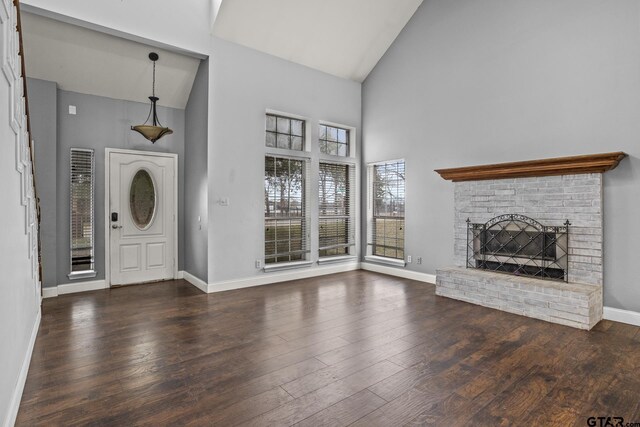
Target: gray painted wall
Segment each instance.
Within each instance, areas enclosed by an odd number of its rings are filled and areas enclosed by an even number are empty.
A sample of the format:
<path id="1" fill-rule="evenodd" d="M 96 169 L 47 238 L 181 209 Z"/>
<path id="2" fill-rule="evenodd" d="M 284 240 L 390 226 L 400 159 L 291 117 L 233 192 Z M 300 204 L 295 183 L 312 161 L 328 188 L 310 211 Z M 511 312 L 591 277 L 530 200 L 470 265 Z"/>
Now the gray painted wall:
<path id="1" fill-rule="evenodd" d="M 634 0 L 609 1 L 581 0 L 515 2 L 462 0 L 458 1 L 426 0 L 363 85 L 363 133 L 365 162 L 405 157 L 407 170 L 406 255 L 424 256 L 424 265 L 409 264 L 408 269 L 433 274 L 436 268 L 453 264 L 453 184 L 441 179 L 432 169 L 478 164 L 623 150 L 630 155 L 618 168 L 604 175 L 605 260 L 604 279 L 605 306 L 640 311 L 640 281 L 633 267 L 637 262 L 637 243 L 640 239 L 640 231 L 636 223 L 640 213 L 640 61 L 637 49 L 640 39 L 640 3 Z"/>
<path id="2" fill-rule="evenodd" d="M 178 230 L 184 230 L 184 110 L 168 108 L 158 108 L 158 115 L 161 123 L 172 128 L 173 133 L 152 144 L 140 135 L 130 130 L 131 125 L 139 124 L 146 119 L 150 105 L 58 90 L 58 150 L 57 154 L 58 204 L 57 208 L 58 236 L 58 284 L 71 283 L 68 278 L 70 258 L 69 247 L 69 166 L 71 148 L 95 148 L 96 181 L 95 196 L 95 213 L 96 217 L 95 232 L 95 255 L 97 275 L 96 280 L 105 278 L 104 252 L 105 246 L 104 224 L 107 217 L 104 200 L 105 194 L 105 148 L 118 148 L 149 151 L 178 153 Z M 178 265 L 182 270 L 184 248 L 183 233 L 179 233 L 178 248 L 179 252 Z M 76 105 L 77 115 L 68 115 L 68 105 Z"/>
<path id="3" fill-rule="evenodd" d="M 205 60 L 200 63 L 185 111 L 184 184 L 184 199 L 185 203 L 184 216 L 184 270 L 206 282 L 208 278 L 207 208 L 207 191 L 208 187 L 207 174 L 208 117 L 209 61 Z"/>
<path id="4" fill-rule="evenodd" d="M 309 118 L 308 124 L 316 129 L 319 119 L 356 127 L 358 139 L 361 119 L 361 84 L 335 77 L 219 39 L 214 38 L 210 63 L 210 84 L 209 97 L 210 107 L 208 167 L 209 173 L 209 256 L 208 278 L 209 283 L 254 277 L 265 273 L 255 267 L 255 260 L 264 258 L 264 197 L 265 113 L 268 108 Z M 215 202 L 222 198 L 229 198 L 229 206 L 221 206 Z M 317 206 L 308 213 L 313 220 L 317 215 Z M 317 236 L 312 227 L 312 249 Z M 312 259 L 317 259 L 317 254 L 312 251 Z M 356 152 L 360 152 L 359 141 Z"/>
<path id="5" fill-rule="evenodd" d="M 161 122 L 171 127 L 175 132 L 152 144 L 130 129 L 131 124 L 139 124 L 147 117 L 149 106 L 145 104 L 57 90 L 57 108 L 49 102 L 45 105 L 35 106 L 38 100 L 51 98 L 50 87 L 56 83 L 31 80 L 29 96 L 33 105 L 31 117 L 36 137 L 36 129 L 40 132 L 51 132 L 53 119 L 57 125 L 57 145 L 55 150 L 38 163 L 38 174 L 45 174 L 50 180 L 41 179 L 38 188 L 40 195 L 53 194 L 57 202 L 54 210 L 48 198 L 43 199 L 42 209 L 43 225 L 55 221 L 56 225 L 48 228 L 49 232 L 43 235 L 43 260 L 56 259 L 56 265 L 44 262 L 45 287 L 73 282 L 68 279 L 70 258 L 69 249 L 69 164 L 71 148 L 95 148 L 96 173 L 95 238 L 96 280 L 104 279 L 104 247 L 105 243 L 104 224 L 106 217 L 104 202 L 105 147 L 138 150 L 177 153 L 179 160 L 178 192 L 179 236 L 179 269 L 183 268 L 184 238 L 182 231 L 184 227 L 184 110 L 159 107 L 158 114 Z M 68 105 L 76 105 L 77 115 L 68 114 Z"/>
<path id="6" fill-rule="evenodd" d="M 42 213 L 40 228 L 41 242 L 42 247 L 43 287 L 57 286 L 57 227 L 57 175 L 55 167 L 50 167 L 52 160 L 57 158 L 57 83 L 42 80 L 29 78 L 27 81 L 30 104 L 30 112 L 34 147 L 36 179 L 36 185 Z"/>

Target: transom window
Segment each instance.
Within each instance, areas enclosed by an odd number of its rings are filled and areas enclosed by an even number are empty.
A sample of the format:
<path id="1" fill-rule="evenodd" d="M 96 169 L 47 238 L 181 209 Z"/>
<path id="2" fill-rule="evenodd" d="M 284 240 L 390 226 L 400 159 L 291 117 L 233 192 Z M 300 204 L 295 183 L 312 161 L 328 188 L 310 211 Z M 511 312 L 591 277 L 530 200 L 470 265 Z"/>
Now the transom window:
<path id="1" fill-rule="evenodd" d="M 370 167 L 370 187 L 372 203 L 372 213 L 369 226 L 369 251 L 372 255 L 404 260 L 405 220 L 405 161 L 396 161 L 387 163 L 377 164 Z"/>
<path id="2" fill-rule="evenodd" d="M 266 114 L 266 146 L 276 148 L 303 151 L 304 147 L 305 121 L 272 114 Z"/>
<path id="3" fill-rule="evenodd" d="M 349 146 L 350 130 L 327 125 L 320 124 L 319 129 L 319 140 L 320 152 L 326 154 L 347 157 L 349 156 Z"/>
<path id="4" fill-rule="evenodd" d="M 271 156 L 265 156 L 264 198 L 265 232 L 265 263 L 267 264 L 305 260 L 308 249 L 306 208 L 305 194 L 307 162 L 303 160 Z"/>
<path id="5" fill-rule="evenodd" d="M 355 223 L 352 192 L 355 187 L 355 177 L 353 166 L 348 165 L 320 162 L 319 167 L 319 257 L 346 255 L 350 254 L 350 247 L 355 245 L 354 238 Z"/>

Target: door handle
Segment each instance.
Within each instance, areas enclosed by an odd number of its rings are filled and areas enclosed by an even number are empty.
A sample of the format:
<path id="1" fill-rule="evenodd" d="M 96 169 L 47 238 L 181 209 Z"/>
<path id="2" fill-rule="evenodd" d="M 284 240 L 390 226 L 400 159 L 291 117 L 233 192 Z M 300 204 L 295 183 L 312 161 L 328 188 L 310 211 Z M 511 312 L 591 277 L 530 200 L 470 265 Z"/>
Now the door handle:
<path id="1" fill-rule="evenodd" d="M 112 227 L 112 229 L 119 229 L 123 228 L 123 226 L 119 226 L 119 225 L 114 224 L 110 227 Z"/>

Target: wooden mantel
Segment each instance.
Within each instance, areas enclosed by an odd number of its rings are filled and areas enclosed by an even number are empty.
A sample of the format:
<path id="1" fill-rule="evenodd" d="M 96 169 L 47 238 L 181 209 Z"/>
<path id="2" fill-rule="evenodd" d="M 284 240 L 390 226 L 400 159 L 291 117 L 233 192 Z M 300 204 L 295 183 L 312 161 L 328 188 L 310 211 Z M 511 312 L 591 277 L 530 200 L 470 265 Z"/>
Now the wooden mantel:
<path id="1" fill-rule="evenodd" d="M 525 161 L 465 167 L 435 170 L 442 178 L 456 182 L 481 180 L 516 178 L 594 173 L 602 173 L 614 169 L 627 154 L 623 152 L 613 152 L 609 153 L 564 157 Z"/>

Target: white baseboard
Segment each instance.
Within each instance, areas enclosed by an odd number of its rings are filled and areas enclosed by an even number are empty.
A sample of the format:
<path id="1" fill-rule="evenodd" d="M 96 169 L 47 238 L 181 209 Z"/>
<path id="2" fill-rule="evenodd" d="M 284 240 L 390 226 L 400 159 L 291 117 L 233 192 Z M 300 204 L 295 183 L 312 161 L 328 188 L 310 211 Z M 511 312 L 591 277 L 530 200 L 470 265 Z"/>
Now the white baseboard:
<path id="1" fill-rule="evenodd" d="M 325 266 L 308 269 L 301 269 L 297 271 L 291 271 L 280 273 L 267 273 L 259 276 L 243 279 L 218 282 L 208 284 L 208 293 L 220 292 L 224 291 L 244 288 L 272 284 L 282 282 L 307 278 L 331 274 L 356 270 L 360 269 L 360 262 L 351 262 L 338 265 Z"/>
<path id="2" fill-rule="evenodd" d="M 105 280 L 97 280 L 95 281 L 82 282 L 74 283 L 64 284 L 53 287 L 47 287 L 43 288 L 43 297 L 45 298 L 56 297 L 60 295 L 82 292 L 104 289 L 108 288 Z"/>
<path id="3" fill-rule="evenodd" d="M 603 314 L 603 318 L 607 320 L 615 321 L 629 324 L 631 325 L 640 326 L 640 312 L 636 312 L 609 307 L 604 307 Z"/>
<path id="4" fill-rule="evenodd" d="M 97 281 L 92 281 L 72 283 L 64 284 L 52 287 L 43 287 L 42 290 L 43 298 L 47 298 L 56 297 L 60 295 L 83 292 L 104 289 L 109 289 L 105 280 L 95 280 Z M 186 279 L 185 274 L 189 274 L 183 271 L 179 271 L 177 275 L 177 279 Z M 194 283 L 187 279 L 189 281 L 193 284 Z"/>
<path id="5" fill-rule="evenodd" d="M 369 271 L 381 273 L 403 278 L 434 284 L 436 283 L 436 277 L 435 275 L 417 272 L 395 267 L 387 266 L 366 262 L 361 263 L 361 269 Z"/>
<path id="6" fill-rule="evenodd" d="M 16 420 L 29 369 L 31 359 L 35 343 L 41 320 L 41 309 L 39 305 L 36 318 L 32 330 L 26 354 L 25 354 L 17 382 L 11 400 L 8 413 L 3 425 L 7 427 L 10 427 L 14 425 Z"/>
<path id="7" fill-rule="evenodd" d="M 180 271 L 178 277 L 185 280 L 193 285 L 203 292 L 207 293 L 208 291 L 208 284 L 204 281 L 193 275 L 185 271 Z"/>
<path id="8" fill-rule="evenodd" d="M 42 290 L 42 297 L 45 298 L 57 297 L 58 295 L 58 290 L 57 286 L 53 286 L 55 287 L 43 287 Z"/>
<path id="9" fill-rule="evenodd" d="M 428 283 L 435 283 L 435 275 L 411 271 L 399 268 L 364 262 L 360 263 L 356 261 L 337 264 L 333 264 L 312 268 L 276 273 L 266 273 L 259 276 L 243 279 L 224 281 L 209 284 L 195 276 L 185 271 L 179 271 L 177 277 L 185 280 L 204 292 L 211 293 L 282 282 L 362 269 Z M 104 279 L 96 281 L 73 283 L 43 288 L 43 297 L 48 298 L 66 294 L 104 289 L 108 288 Z"/>

